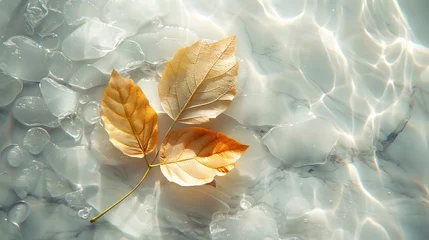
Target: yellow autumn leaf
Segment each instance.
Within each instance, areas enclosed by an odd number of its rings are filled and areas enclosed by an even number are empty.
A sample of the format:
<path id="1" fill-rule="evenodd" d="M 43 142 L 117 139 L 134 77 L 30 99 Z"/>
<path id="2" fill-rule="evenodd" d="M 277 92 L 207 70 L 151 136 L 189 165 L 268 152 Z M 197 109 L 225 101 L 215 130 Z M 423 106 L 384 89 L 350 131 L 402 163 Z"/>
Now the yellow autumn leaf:
<path id="1" fill-rule="evenodd" d="M 233 139 L 229 138 L 223 134 L 214 132 L 205 128 L 197 127 L 188 127 L 171 132 L 164 140 L 161 145 L 160 152 L 160 167 L 163 174 L 169 181 L 174 182 L 182 186 L 192 186 L 201 185 L 212 182 L 215 176 L 221 176 L 226 174 L 234 168 L 236 162 L 246 150 L 249 146 L 241 144 Z"/>
<path id="2" fill-rule="evenodd" d="M 108 86 L 105 89 L 101 101 L 102 112 L 101 117 L 104 123 L 104 127 L 109 135 L 110 141 L 120 150 L 125 154 L 132 157 L 143 157 L 151 152 L 155 149 L 158 139 L 158 117 L 155 111 L 150 105 L 146 97 L 140 88 L 130 79 L 125 78 L 121 76 L 113 69 Z"/>
<path id="3" fill-rule="evenodd" d="M 214 118 L 224 111 L 225 111 L 236 94 L 234 87 L 237 78 L 238 68 L 238 64 L 234 54 L 235 50 L 235 36 L 233 36 L 214 43 L 210 44 L 205 41 L 199 41 L 191 46 L 179 49 L 171 60 L 167 63 L 160 81 L 158 91 L 162 105 L 167 114 L 174 120 L 182 123 L 191 124 L 199 124 L 209 121 L 209 118 Z"/>
<path id="4" fill-rule="evenodd" d="M 230 37 L 211 44 L 201 40 L 189 47 L 182 48 L 177 51 L 172 60 L 167 63 L 159 85 L 158 91 L 163 108 L 174 121 L 168 129 L 159 149 L 155 153 L 152 161 L 145 160 L 148 167 L 138 183 L 125 195 L 102 212 L 89 221 L 93 223 L 120 203 L 134 192 L 143 182 L 152 168 L 159 166 L 164 176 L 169 180 L 183 186 L 193 186 L 207 184 L 215 186 L 214 177 L 225 175 L 235 167 L 235 163 L 248 147 L 222 134 L 198 127 L 185 128 L 170 132 L 176 122 L 191 124 L 197 124 L 207 122 L 211 118 L 215 118 L 227 108 L 236 94 L 234 86 L 237 80 L 238 64 L 234 54 L 235 50 L 235 37 Z M 132 80 L 121 77 L 117 72 L 113 71 L 109 84 L 105 90 L 101 101 L 104 126 L 109 135 L 110 141 L 125 154 L 134 157 L 143 157 L 155 149 L 158 137 L 158 117 L 141 90 Z M 160 164 L 153 164 L 159 155 Z"/>

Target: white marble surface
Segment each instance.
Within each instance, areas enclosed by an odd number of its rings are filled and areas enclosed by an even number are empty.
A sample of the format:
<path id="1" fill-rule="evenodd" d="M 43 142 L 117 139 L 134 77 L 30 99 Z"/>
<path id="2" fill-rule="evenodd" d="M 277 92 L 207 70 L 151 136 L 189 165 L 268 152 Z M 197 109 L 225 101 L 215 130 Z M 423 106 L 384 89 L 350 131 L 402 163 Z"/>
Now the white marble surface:
<path id="1" fill-rule="evenodd" d="M 330 239 L 425 240 L 429 238 L 429 35 L 427 29 L 429 2 L 424 0 L 114 0 L 2 0 L 0 4 L 0 109 L 0 233 L 3 239 L 95 239 L 286 239 L 293 240 Z M 216 40 L 235 34 L 240 68 L 237 86 L 238 94 L 229 109 L 217 119 L 205 125 L 251 146 L 227 176 L 216 178 L 216 186 L 183 187 L 167 182 L 158 169 L 151 172 L 138 191 L 96 223 L 90 224 L 89 219 L 118 199 L 136 184 L 145 170 L 145 162 L 122 155 L 109 141 L 97 118 L 100 98 L 111 67 L 131 77 L 140 85 L 160 115 L 160 133 L 165 132 L 171 120 L 162 111 L 157 95 L 157 82 L 167 59 L 179 48 L 201 39 Z"/>

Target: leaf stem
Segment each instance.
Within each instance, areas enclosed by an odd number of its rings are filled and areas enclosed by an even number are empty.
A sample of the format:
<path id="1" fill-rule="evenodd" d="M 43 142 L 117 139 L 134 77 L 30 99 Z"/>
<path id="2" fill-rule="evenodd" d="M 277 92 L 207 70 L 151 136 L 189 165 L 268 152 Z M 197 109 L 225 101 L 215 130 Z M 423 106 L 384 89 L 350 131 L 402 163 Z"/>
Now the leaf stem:
<path id="1" fill-rule="evenodd" d="M 145 179 L 152 167 L 149 165 L 146 171 L 140 180 L 134 187 L 133 189 L 132 189 L 124 196 L 115 203 L 113 204 L 101 213 L 95 217 L 90 220 L 91 224 L 95 222 L 101 217 L 115 207 L 130 195 L 140 186 Z"/>
<path id="2" fill-rule="evenodd" d="M 148 159 L 147 158 L 145 154 L 144 157 L 144 158 L 148 167 L 150 166 Z"/>
<path id="3" fill-rule="evenodd" d="M 145 159 L 148 166 L 147 170 L 146 171 L 138 183 L 124 196 L 101 213 L 95 217 L 90 220 L 91 224 L 95 222 L 105 214 L 115 207 L 124 200 L 136 190 L 142 183 L 148 174 L 150 170 L 154 167 L 158 167 L 164 164 L 153 164 L 158 156 L 160 151 L 160 148 L 158 148 L 150 164 L 146 156 L 144 156 Z M 173 127 L 177 121 L 177 119 L 173 121 L 163 138 L 161 142 L 162 143 Z"/>

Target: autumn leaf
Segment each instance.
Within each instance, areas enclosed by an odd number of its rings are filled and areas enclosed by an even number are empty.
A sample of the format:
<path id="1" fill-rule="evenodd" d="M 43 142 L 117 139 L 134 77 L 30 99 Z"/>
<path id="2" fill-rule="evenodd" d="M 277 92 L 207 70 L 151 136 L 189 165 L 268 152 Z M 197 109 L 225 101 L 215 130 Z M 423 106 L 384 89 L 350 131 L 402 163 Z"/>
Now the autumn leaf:
<path id="1" fill-rule="evenodd" d="M 188 127 L 171 132 L 164 140 L 161 145 L 160 152 L 160 167 L 163 174 L 168 180 L 183 186 L 190 186 L 201 185 L 212 182 L 215 176 L 221 176 L 226 174 L 234 168 L 236 162 L 248 147 L 247 145 L 243 145 L 233 139 L 229 138 L 223 134 L 214 132 L 205 128 L 197 127 Z"/>
<path id="2" fill-rule="evenodd" d="M 182 123 L 191 124 L 199 124 L 209 121 L 209 118 L 214 118 L 224 111 L 225 111 L 236 94 L 234 87 L 237 78 L 238 68 L 238 64 L 234 54 L 235 50 L 235 36 L 210 44 L 205 41 L 199 41 L 189 47 L 182 48 L 177 51 L 172 60 L 168 61 L 164 70 L 159 86 L 158 91 L 162 105 L 167 114 L 174 120 Z"/>
<path id="3" fill-rule="evenodd" d="M 220 133 L 216 133 L 210 130 L 198 127 L 191 127 L 177 130 L 170 132 L 176 122 L 191 124 L 197 124 L 207 122 L 211 118 L 215 118 L 227 108 L 236 94 L 235 86 L 238 70 L 238 64 L 234 54 L 235 48 L 235 37 L 230 37 L 223 40 L 210 44 L 205 41 L 200 41 L 190 46 L 178 50 L 171 61 L 167 63 L 158 87 L 158 91 L 162 105 L 167 114 L 174 120 L 163 139 L 161 146 L 155 154 L 151 162 L 146 159 L 148 167 L 139 182 L 123 197 L 89 221 L 93 223 L 120 203 L 136 190 L 143 182 L 152 168 L 159 166 L 163 174 L 168 180 L 183 186 L 192 186 L 208 184 L 215 186 L 214 177 L 225 175 L 235 167 L 235 163 L 248 147 Z M 158 117 L 141 90 L 132 80 L 121 77 L 117 72 L 113 71 L 108 85 L 105 90 L 101 101 L 104 126 L 109 135 L 110 141 L 125 154 L 134 157 L 143 157 L 155 149 L 158 138 Z M 159 155 L 159 164 L 153 164 Z"/>
<path id="4" fill-rule="evenodd" d="M 102 110 L 101 115 L 106 130 L 113 145 L 127 155 L 133 157 L 143 157 L 151 152 L 155 149 L 158 139 L 158 117 L 155 111 L 150 105 L 146 97 L 140 88 L 130 79 L 125 78 L 121 76 L 113 69 L 108 86 L 105 89 L 101 101 Z"/>

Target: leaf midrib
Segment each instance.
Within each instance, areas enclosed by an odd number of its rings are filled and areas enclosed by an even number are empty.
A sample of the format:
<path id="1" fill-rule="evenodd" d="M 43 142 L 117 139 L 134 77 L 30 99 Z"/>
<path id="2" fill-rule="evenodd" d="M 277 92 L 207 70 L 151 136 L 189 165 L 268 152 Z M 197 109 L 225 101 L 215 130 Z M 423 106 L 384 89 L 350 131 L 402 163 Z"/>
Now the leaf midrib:
<path id="1" fill-rule="evenodd" d="M 134 126 L 130 120 L 131 116 L 129 115 L 124 103 L 125 102 L 126 103 L 129 97 L 129 95 L 125 101 L 124 101 L 124 97 L 116 86 L 115 90 L 116 89 L 118 91 L 120 99 L 121 99 L 121 104 L 124 110 L 125 115 L 128 122 L 132 130 L 134 136 L 138 143 L 143 155 L 146 155 L 145 150 L 139 138 L 139 137 L 138 133 L 137 135 Z M 130 96 L 132 94 L 130 94 L 133 82 L 130 82 L 129 86 L 128 87 L 128 92 Z M 138 94 L 136 91 L 136 103 L 138 100 Z M 143 131 L 141 132 L 144 132 L 145 124 L 143 124 Z M 136 107 L 138 106 L 134 106 L 134 109 L 138 108 Z M 134 114 L 135 110 L 131 113 Z"/>
<path id="2" fill-rule="evenodd" d="M 187 107 L 195 95 L 195 94 L 200 86 L 206 78 L 208 74 L 213 68 L 216 64 L 221 58 L 225 52 L 233 42 L 235 40 L 231 40 L 227 45 L 225 49 L 224 49 L 216 60 L 205 74 L 202 79 L 197 85 L 189 98 L 182 108 L 179 112 L 175 119 L 173 123 L 177 122 L 181 115 Z M 198 52 L 196 63 L 198 60 L 200 56 L 201 51 Z M 194 74 L 195 76 L 195 71 Z M 176 80 L 177 82 L 177 79 Z M 177 89 L 176 90 L 177 92 Z M 176 95 L 177 97 L 177 94 Z"/>

